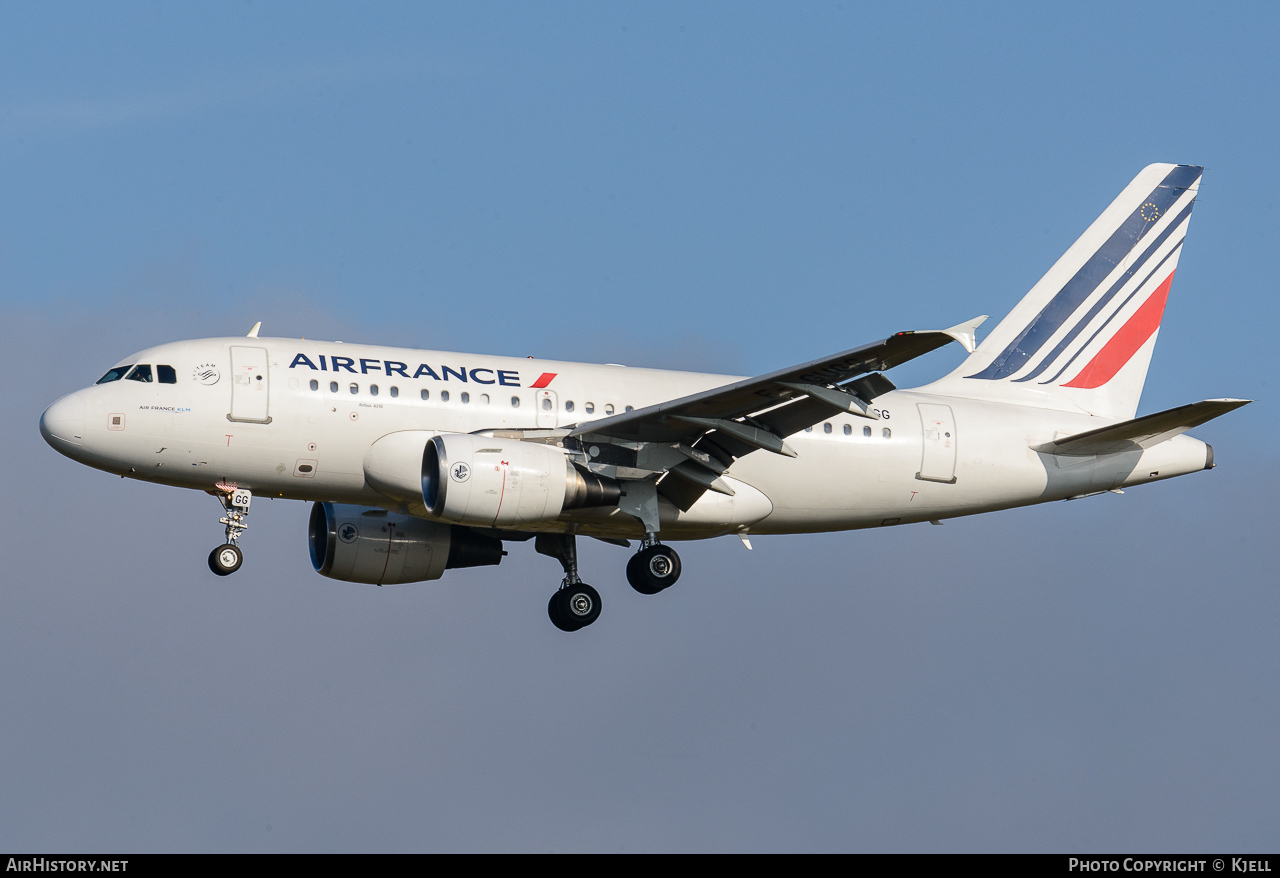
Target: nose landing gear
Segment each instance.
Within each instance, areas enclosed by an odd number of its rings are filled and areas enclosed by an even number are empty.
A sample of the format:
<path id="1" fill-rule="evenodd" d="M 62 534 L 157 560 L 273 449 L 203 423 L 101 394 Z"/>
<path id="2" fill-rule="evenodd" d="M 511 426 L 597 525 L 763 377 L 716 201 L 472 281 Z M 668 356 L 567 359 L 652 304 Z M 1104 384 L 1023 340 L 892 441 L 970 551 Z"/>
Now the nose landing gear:
<path id="1" fill-rule="evenodd" d="M 225 535 L 226 542 L 212 550 L 208 559 L 208 564 L 211 571 L 220 576 L 227 576 L 237 571 L 243 563 L 243 552 L 238 546 L 238 540 L 247 527 L 245 520 L 248 514 L 252 496 L 250 491 L 243 489 L 220 490 L 217 496 L 226 511 L 226 516 L 219 521 L 226 526 Z"/>

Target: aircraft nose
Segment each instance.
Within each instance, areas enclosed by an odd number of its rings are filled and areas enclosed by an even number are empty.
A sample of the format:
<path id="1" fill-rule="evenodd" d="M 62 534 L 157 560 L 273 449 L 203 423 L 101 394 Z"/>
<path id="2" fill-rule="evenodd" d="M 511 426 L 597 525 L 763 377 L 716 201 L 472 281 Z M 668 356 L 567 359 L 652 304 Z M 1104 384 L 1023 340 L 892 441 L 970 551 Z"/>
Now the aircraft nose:
<path id="1" fill-rule="evenodd" d="M 85 418 L 85 403 L 79 393 L 72 393 L 57 400 L 45 410 L 40 419 L 40 432 L 50 446 L 62 453 L 66 453 L 66 445 L 82 446 Z"/>

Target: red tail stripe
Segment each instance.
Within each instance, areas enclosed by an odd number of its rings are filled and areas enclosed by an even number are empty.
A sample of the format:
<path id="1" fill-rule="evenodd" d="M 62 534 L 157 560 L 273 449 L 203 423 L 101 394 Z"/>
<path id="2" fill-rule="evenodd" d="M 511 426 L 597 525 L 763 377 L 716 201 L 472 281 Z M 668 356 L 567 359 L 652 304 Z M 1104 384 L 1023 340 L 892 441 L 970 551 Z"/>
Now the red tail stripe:
<path id="1" fill-rule="evenodd" d="M 1173 271 L 1166 279 L 1081 371 L 1075 378 L 1061 386 L 1085 389 L 1094 389 L 1109 382 L 1154 333 L 1160 325 L 1174 273 Z"/>
<path id="2" fill-rule="evenodd" d="M 540 388 L 544 388 L 550 384 L 552 380 L 556 377 L 558 373 L 543 373 L 530 387 L 535 389 Z"/>

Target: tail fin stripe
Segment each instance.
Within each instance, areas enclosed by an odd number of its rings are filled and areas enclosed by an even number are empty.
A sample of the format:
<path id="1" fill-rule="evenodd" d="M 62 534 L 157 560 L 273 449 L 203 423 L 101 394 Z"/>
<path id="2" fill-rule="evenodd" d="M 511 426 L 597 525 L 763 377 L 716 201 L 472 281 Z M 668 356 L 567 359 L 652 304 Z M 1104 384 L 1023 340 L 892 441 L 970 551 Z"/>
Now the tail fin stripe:
<path id="1" fill-rule="evenodd" d="M 1173 169 L 1095 252 L 1028 325 L 985 370 L 967 377 L 997 381 L 1017 373 L 1050 339 L 1062 325 L 1096 289 L 1156 223 L 1199 177 L 1201 168 L 1178 166 Z"/>
<path id="2" fill-rule="evenodd" d="M 1154 293 L 1149 297 L 1074 379 L 1062 386 L 1088 389 L 1100 387 L 1110 381 L 1154 333 L 1159 327 L 1174 273 L 1172 271 Z"/>
<path id="3" fill-rule="evenodd" d="M 1062 365 L 1052 377 L 1039 383 L 1044 384 L 1054 384 L 1086 350 L 1088 350 L 1095 340 L 1142 290 L 1170 259 L 1175 258 L 1183 245 L 1184 241 L 1179 241 L 1177 245 L 1152 269 L 1125 299 L 1103 322 L 1087 341 L 1078 348 Z"/>
<path id="4" fill-rule="evenodd" d="M 1182 231 L 1185 238 L 1185 222 L 1194 204 L 1194 200 L 1173 220 L 1142 255 L 1089 310 L 1062 339 L 1054 349 L 1027 375 L 1014 379 L 1014 383 L 1032 381 L 1053 365 L 1064 351 L 1134 276 L 1175 231 Z M 1136 288 L 1140 289 L 1168 258 L 1168 253 Z M 1176 252 L 1183 241 L 1179 240 L 1170 253 Z M 1067 368 L 1068 362 L 1059 373 Z"/>

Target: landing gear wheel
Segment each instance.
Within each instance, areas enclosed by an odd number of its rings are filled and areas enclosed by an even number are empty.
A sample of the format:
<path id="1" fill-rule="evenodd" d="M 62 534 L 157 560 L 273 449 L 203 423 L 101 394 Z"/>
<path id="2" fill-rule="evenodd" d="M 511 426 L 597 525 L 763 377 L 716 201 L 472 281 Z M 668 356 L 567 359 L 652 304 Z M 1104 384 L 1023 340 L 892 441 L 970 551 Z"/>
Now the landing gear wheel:
<path id="1" fill-rule="evenodd" d="M 584 583 L 579 583 L 560 590 L 565 595 L 562 599 L 565 617 L 575 626 L 575 630 L 590 625 L 600 617 L 602 603 L 599 593 L 591 586 Z"/>
<path id="2" fill-rule="evenodd" d="M 584 583 L 578 583 L 560 589 L 553 594 L 548 604 L 548 615 L 555 626 L 564 631 L 576 631 L 591 624 L 599 618 L 602 604 L 599 593 L 592 587 Z"/>
<path id="3" fill-rule="evenodd" d="M 237 546 L 230 544 L 224 544 L 212 550 L 207 561 L 211 571 L 220 576 L 227 576 L 237 571 L 243 563 L 243 554 Z"/>
<path id="4" fill-rule="evenodd" d="M 626 572 L 628 581 L 637 592 L 648 595 L 656 594 L 675 583 L 681 574 L 681 562 L 677 553 L 669 547 L 661 544 L 655 544 L 638 552 L 627 564 Z"/>
<path id="5" fill-rule="evenodd" d="M 657 594 L 662 590 L 661 586 L 653 586 L 643 572 L 638 553 L 630 558 L 626 566 L 626 575 L 628 581 L 635 591 L 645 595 Z"/>
<path id="6" fill-rule="evenodd" d="M 558 590 L 551 595 L 548 604 L 548 615 L 553 624 L 559 629 L 567 632 L 577 630 L 565 617 L 562 602 L 563 590 Z"/>

